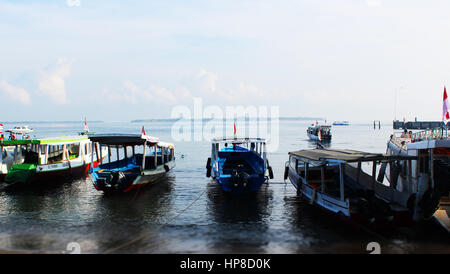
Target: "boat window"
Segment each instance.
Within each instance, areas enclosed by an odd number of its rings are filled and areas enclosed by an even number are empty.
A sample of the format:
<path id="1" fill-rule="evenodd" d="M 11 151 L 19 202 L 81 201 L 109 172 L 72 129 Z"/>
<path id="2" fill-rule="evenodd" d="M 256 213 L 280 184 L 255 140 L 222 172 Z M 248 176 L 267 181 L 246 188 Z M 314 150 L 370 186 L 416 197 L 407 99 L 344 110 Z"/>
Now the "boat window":
<path id="1" fill-rule="evenodd" d="M 304 178 L 305 176 L 305 162 L 300 160 L 297 160 L 296 163 L 296 169 L 297 173 L 299 176 Z"/>
<path id="2" fill-rule="evenodd" d="M 290 157 L 290 165 L 292 169 L 295 169 L 297 165 L 297 163 L 296 165 L 297 161 L 294 157 Z"/>
<path id="3" fill-rule="evenodd" d="M 49 145 L 48 162 L 49 164 L 61 162 L 63 158 L 63 147 L 60 145 Z"/>
<path id="4" fill-rule="evenodd" d="M 78 144 L 70 144 L 72 145 L 67 145 L 67 150 L 69 154 L 70 159 L 77 158 L 79 155 L 80 145 Z"/>

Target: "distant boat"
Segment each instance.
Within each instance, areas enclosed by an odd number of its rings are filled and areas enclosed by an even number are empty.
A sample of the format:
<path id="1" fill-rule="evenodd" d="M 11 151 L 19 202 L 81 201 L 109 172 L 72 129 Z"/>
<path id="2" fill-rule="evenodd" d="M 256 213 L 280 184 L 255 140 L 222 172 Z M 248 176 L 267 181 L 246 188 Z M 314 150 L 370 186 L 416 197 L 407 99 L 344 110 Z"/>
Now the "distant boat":
<path id="1" fill-rule="evenodd" d="M 206 166 L 207 172 L 206 176 L 211 177 L 218 182 L 222 189 L 226 192 L 234 194 L 241 194 L 254 192 L 258 191 L 263 183 L 273 178 L 273 174 L 272 169 L 269 165 L 267 158 L 266 147 L 266 140 L 259 138 L 238 138 L 221 138 L 212 140 L 212 149 L 211 158 L 209 158 Z"/>
<path id="2" fill-rule="evenodd" d="M 8 130 L 4 131 L 10 133 L 9 140 L 24 139 L 30 139 L 30 133 L 34 131 L 31 127 L 30 129 L 27 125 L 23 126 L 17 126 L 11 129 L 6 129 Z"/>
<path id="3" fill-rule="evenodd" d="M 318 124 L 316 121 L 316 124 L 312 124 L 312 125 L 308 127 L 307 132 L 308 137 L 312 140 L 321 141 L 330 141 L 332 137 L 331 132 L 331 125 L 323 124 Z"/>
<path id="4" fill-rule="evenodd" d="M 26 140 L 4 141 L 3 146 L 9 145 L 15 148 L 14 160 L 19 162 L 14 162 L 6 174 L 4 181 L 9 184 L 20 185 L 37 185 L 41 183 L 58 181 L 64 179 L 86 176 L 90 167 L 97 166 L 100 159 L 98 155 L 94 158 L 94 152 L 91 146 L 91 141 L 85 136 L 64 136 L 56 138 L 46 138 L 31 140 Z M 98 152 L 98 147 L 94 150 Z M 103 154 L 105 156 L 106 149 Z"/>
<path id="5" fill-rule="evenodd" d="M 348 126 L 350 124 L 349 121 L 336 121 L 331 125 L 338 126 Z"/>
<path id="6" fill-rule="evenodd" d="M 102 134 L 89 136 L 90 141 L 101 144 L 100 146 L 108 149 L 108 163 L 102 161 L 98 167 L 95 167 L 89 172 L 95 188 L 100 191 L 109 192 L 126 192 L 155 182 L 175 167 L 174 145 L 170 143 L 160 142 L 158 138 L 146 135 L 144 134 Z M 111 161 L 111 150 L 113 147 L 116 151 L 116 158 Z M 142 153 L 137 152 L 135 148 L 142 148 Z M 130 155 L 128 148 L 133 148 Z"/>

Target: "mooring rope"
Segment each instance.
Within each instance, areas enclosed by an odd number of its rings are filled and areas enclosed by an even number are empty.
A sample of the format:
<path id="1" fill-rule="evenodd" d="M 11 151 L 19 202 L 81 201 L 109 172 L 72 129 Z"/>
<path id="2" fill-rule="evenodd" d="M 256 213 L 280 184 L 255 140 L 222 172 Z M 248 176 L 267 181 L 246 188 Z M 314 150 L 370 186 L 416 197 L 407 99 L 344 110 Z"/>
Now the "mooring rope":
<path id="1" fill-rule="evenodd" d="M 159 225 L 158 227 L 153 230 L 143 234 L 140 236 L 132 240 L 115 247 L 109 249 L 103 252 L 103 254 L 109 254 L 113 252 L 136 243 L 136 242 L 145 238 L 158 231 L 163 227 L 171 223 L 180 216 L 192 206 L 203 196 L 206 191 L 206 188 L 200 195 L 185 208 L 182 210 L 171 219 L 168 221 Z"/>

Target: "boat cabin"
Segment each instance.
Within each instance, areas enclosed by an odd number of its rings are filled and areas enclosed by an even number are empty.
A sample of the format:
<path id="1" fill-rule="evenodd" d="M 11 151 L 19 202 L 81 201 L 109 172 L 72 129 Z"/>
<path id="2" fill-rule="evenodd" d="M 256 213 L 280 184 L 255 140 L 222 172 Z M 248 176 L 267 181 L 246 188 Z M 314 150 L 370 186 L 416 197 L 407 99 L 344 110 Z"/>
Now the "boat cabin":
<path id="1" fill-rule="evenodd" d="M 223 174 L 231 174 L 232 170 L 237 167 L 250 173 L 261 173 L 263 174 L 267 166 L 266 151 L 266 141 L 261 138 L 256 138 L 252 139 L 248 138 L 217 138 L 212 140 L 212 151 L 211 156 L 212 168 L 214 176 L 219 176 Z M 250 157 L 240 157 L 247 152 L 254 152 L 248 156 Z M 255 160 L 257 165 L 251 163 Z"/>
<path id="2" fill-rule="evenodd" d="M 381 167 L 377 169 L 377 165 L 397 160 L 411 160 L 415 157 L 405 156 L 396 156 L 363 152 L 352 150 L 341 150 L 313 149 L 311 150 L 303 150 L 289 153 L 289 162 L 286 163 L 285 179 L 289 178 L 292 184 L 297 188 L 297 192 L 308 199 L 311 204 L 316 204 L 334 213 L 343 215 L 349 217 L 360 209 L 356 205 L 361 203 L 361 199 L 367 199 L 375 204 L 381 204 L 398 209 L 407 210 L 412 198 L 410 194 L 402 193 L 387 185 L 383 184 L 384 178 L 384 171 Z M 367 165 L 369 162 L 371 166 L 371 173 L 367 173 L 363 171 L 363 165 Z"/>
<path id="3" fill-rule="evenodd" d="M 265 181 L 273 178 L 272 168 L 269 166 L 266 149 L 266 141 L 261 138 L 236 138 L 217 138 L 212 140 L 212 144 L 211 157 L 209 158 L 206 166 L 207 172 L 206 176 L 211 177 L 217 181 L 224 191 L 239 194 L 254 192 L 258 190 Z"/>
<path id="4" fill-rule="evenodd" d="M 174 167 L 174 162 L 175 158 L 174 151 L 174 145 L 170 143 L 160 142 L 158 138 L 146 135 L 136 134 L 99 134 L 88 137 L 92 142 L 99 144 L 100 150 L 95 149 L 95 154 L 100 154 L 99 158 L 103 158 L 101 154 L 102 148 L 106 148 L 107 152 L 105 159 L 101 161 L 98 167 L 91 170 L 91 174 L 93 178 L 94 184 L 97 190 L 119 190 L 126 191 L 131 187 L 150 182 L 156 176 L 167 172 Z"/>

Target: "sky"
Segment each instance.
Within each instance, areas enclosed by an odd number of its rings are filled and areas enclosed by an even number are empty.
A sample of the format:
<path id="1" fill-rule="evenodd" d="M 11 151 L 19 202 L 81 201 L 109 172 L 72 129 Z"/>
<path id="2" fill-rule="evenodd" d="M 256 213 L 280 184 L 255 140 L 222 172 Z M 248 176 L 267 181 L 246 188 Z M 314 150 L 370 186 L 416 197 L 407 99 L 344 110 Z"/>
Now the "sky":
<path id="1" fill-rule="evenodd" d="M 378 0 L 280 0 L 195 0 L 191 1 L 173 0 L 160 1 L 76 0 L 34 1 L 28 0 L 1 0 L 0 5 L 0 71 L 1 121 L 49 121 L 84 120 L 127 121 L 135 119 L 169 118 L 175 106 L 185 106 L 193 110 L 194 98 L 201 98 L 204 106 L 217 106 L 224 109 L 228 106 L 278 106 L 281 116 L 323 117 L 329 120 L 344 120 L 370 122 L 374 120 L 389 121 L 396 119 L 442 120 L 443 88 L 450 84 L 450 1 Z"/>

